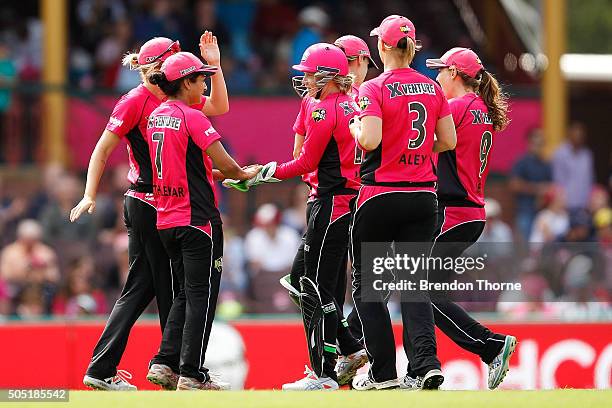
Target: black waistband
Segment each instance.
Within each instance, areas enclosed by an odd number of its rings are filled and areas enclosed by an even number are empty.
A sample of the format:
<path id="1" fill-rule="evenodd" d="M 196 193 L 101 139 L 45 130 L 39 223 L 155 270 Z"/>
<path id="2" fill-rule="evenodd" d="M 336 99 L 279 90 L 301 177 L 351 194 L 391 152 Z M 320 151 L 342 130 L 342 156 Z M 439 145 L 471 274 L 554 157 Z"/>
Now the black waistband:
<path id="1" fill-rule="evenodd" d="M 396 187 L 436 187 L 436 182 L 432 181 L 428 182 L 371 182 L 363 181 L 362 183 L 363 185 L 372 186 Z"/>
<path id="2" fill-rule="evenodd" d="M 148 184 L 131 184 L 129 189 L 135 191 L 135 192 L 146 193 L 153 193 L 153 190 L 152 185 Z"/>

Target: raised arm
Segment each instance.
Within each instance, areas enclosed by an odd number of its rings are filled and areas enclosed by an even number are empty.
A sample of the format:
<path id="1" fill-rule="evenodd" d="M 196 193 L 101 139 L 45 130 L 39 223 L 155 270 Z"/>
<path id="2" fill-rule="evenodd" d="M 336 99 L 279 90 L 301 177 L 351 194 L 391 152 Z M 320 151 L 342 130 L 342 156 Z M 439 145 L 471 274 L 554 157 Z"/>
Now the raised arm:
<path id="1" fill-rule="evenodd" d="M 227 89 L 221 67 L 220 56 L 220 51 L 218 45 L 216 36 L 210 31 L 205 31 L 200 40 L 200 49 L 202 58 L 210 65 L 217 66 L 218 70 L 215 74 L 210 77 L 211 84 L 210 95 L 206 100 L 202 111 L 205 115 L 210 116 L 225 114 L 229 111 L 229 102 Z"/>

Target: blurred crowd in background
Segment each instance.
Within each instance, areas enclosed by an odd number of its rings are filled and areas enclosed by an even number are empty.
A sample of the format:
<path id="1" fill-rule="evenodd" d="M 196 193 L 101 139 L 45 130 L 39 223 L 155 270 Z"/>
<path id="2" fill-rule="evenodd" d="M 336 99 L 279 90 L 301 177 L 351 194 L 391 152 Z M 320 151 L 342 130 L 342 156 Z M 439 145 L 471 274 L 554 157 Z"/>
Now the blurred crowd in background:
<path id="1" fill-rule="evenodd" d="M 138 50 L 139 46 L 152 37 L 163 36 L 179 40 L 183 50 L 197 53 L 199 38 L 205 28 L 217 34 L 222 51 L 222 65 L 229 90 L 233 94 L 279 94 L 292 92 L 290 81 L 290 66 L 298 62 L 308 45 L 324 41 L 330 42 L 347 33 L 359 35 L 367 40 L 375 53 L 375 42 L 369 39 L 369 32 L 383 16 L 383 9 L 393 8 L 394 0 L 376 2 L 337 0 L 312 4 L 306 1 L 254 0 L 215 1 L 211 0 L 80 0 L 71 2 L 69 62 L 69 81 L 71 86 L 81 91 L 100 90 L 124 92 L 138 84 L 139 77 L 121 64 L 122 57 L 130 50 Z M 35 81 L 40 77 L 42 61 L 42 24 L 38 17 L 25 15 L 12 8 L 3 8 L 0 14 L 0 76 L 19 81 Z M 418 55 L 414 65 L 430 76 L 435 74 L 425 68 L 425 59 L 442 51 L 431 47 L 426 27 L 419 27 L 419 37 L 427 50 Z M 467 36 L 461 40 L 467 46 L 473 45 Z M 331 27 L 331 15 L 334 19 Z"/>
<path id="2" fill-rule="evenodd" d="M 195 52 L 202 28 L 212 29 L 219 39 L 222 51 L 222 65 L 230 94 L 282 94 L 290 92 L 291 64 L 297 62 L 306 46 L 319 41 L 330 41 L 349 32 L 366 39 L 375 55 L 375 45 L 367 34 L 398 1 L 382 0 L 375 2 L 339 0 L 314 4 L 306 1 L 244 0 L 217 2 L 210 0 L 73 0 L 70 9 L 69 79 L 72 90 L 121 93 L 137 85 L 139 76 L 120 65 L 121 57 L 155 35 L 178 39 L 183 49 Z M 489 181 L 507 186 L 509 199 L 487 200 L 488 221 L 481 242 L 503 243 L 498 254 L 492 254 L 492 265 L 512 269 L 511 274 L 524 284 L 520 299 L 503 293 L 484 302 L 465 303 L 469 310 L 494 311 L 515 319 L 535 316 L 577 318 L 611 318 L 612 270 L 612 211 L 610 207 L 611 178 L 607 185 L 595 183 L 593 155 L 586 143 L 587 136 L 584 124 L 573 122 L 567 131 L 566 140 L 549 159 L 544 154 L 544 138 L 537 128 L 529 133 L 529 149 L 502 180 Z M 82 196 L 85 175 L 51 164 L 33 186 L 15 186 L 0 178 L 0 316 L 26 318 L 107 314 L 120 293 L 128 271 L 127 233 L 123 224 L 123 194 L 127 187 L 126 168 L 120 166 L 106 172 L 95 213 L 70 224 L 67 214 Z M 259 196 L 248 213 L 248 223 L 230 219 L 237 192 L 221 192 L 225 235 L 224 268 L 218 314 L 233 318 L 245 313 L 295 313 L 295 308 L 277 280 L 289 271 L 305 225 L 307 187 L 296 181 L 280 193 Z M 0 124 L 11 107 L 11 86 L 34 83 L 41 77 L 42 28 L 39 18 L 4 6 L 0 12 Z M 447 48 L 432 27 L 418 26 L 418 35 L 424 46 L 412 66 L 431 77 L 436 72 L 426 69 L 423 62 Z M 453 38 L 453 45 L 476 47 L 452 25 L 437 24 L 437 29 Z M 553 248 L 560 242 L 588 242 L 593 251 L 579 254 Z M 554 271 L 543 270 L 541 259 L 554 257 Z M 448 17 L 441 10 L 435 15 L 442 20 Z M 399 309 L 392 303 L 390 309 L 394 313 Z M 434 42 L 444 49 L 432 48 Z"/>
<path id="3" fill-rule="evenodd" d="M 591 152 L 584 144 L 584 126 L 574 122 L 568 131 L 567 141 L 558 148 L 550 161 L 544 157 L 542 134 L 537 129 L 529 134 L 530 150 L 517 161 L 504 184 L 510 187 L 512 200 L 506 207 L 513 208 L 513 222 L 504 222 L 508 218 L 498 200 L 488 199 L 486 209 L 488 220 L 480 242 L 500 243 L 488 250 L 488 271 L 503 279 L 524 284 L 520 297 L 498 293 L 489 298 L 465 303 L 468 309 L 480 311 L 496 311 L 513 318 L 544 315 L 548 317 L 612 318 L 610 305 L 612 290 L 612 210 L 610 206 L 610 187 L 594 184 Z M 123 194 L 127 188 L 126 167 L 120 166 L 105 175 L 94 215 L 81 217 L 75 224 L 68 221 L 68 213 L 82 195 L 84 179 L 57 166 L 48 166 L 38 188 L 28 194 L 15 188 L 0 188 L 0 315 L 27 318 L 51 315 L 78 316 L 108 313 L 119 294 L 128 272 L 127 235 L 123 222 Z M 273 185 L 261 195 L 257 189 L 247 194 L 260 194 L 247 223 L 234 222 L 228 215 L 224 216 L 225 250 L 219 314 L 233 318 L 244 313 L 292 313 L 296 310 L 277 280 L 289 271 L 305 225 L 307 186 L 295 180 L 285 186 Z M 240 193 L 226 190 L 218 186 L 223 212 L 230 214 Z M 589 243 L 585 246 L 559 246 L 563 243 Z"/>

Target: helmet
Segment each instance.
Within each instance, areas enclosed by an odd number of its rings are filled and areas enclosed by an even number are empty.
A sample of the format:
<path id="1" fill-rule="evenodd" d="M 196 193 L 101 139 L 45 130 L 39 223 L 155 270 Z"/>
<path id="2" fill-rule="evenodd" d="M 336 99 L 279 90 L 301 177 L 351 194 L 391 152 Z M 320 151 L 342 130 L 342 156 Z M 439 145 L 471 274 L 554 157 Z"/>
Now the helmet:
<path id="1" fill-rule="evenodd" d="M 206 65 L 197 57 L 191 53 L 187 52 L 179 52 L 172 55 L 165 60 L 160 69 L 164 74 L 168 81 L 173 81 L 181 78 L 196 72 L 200 72 L 207 76 L 213 75 L 217 70 L 218 68 L 214 66 Z"/>
<path id="2" fill-rule="evenodd" d="M 164 37 L 155 37 L 142 45 L 138 54 L 138 65 L 147 65 L 159 61 L 163 62 L 171 55 L 180 51 L 180 43 Z"/>
<path id="3" fill-rule="evenodd" d="M 301 72 L 315 74 L 317 87 L 320 92 L 325 84 L 338 75 L 345 76 L 349 73 L 347 57 L 342 50 L 333 44 L 323 43 L 317 43 L 307 48 L 304 52 L 301 60 L 299 64 L 293 66 L 292 68 Z M 300 97 L 304 97 L 308 91 L 303 82 L 304 76 L 297 76 L 292 79 L 294 88 Z"/>

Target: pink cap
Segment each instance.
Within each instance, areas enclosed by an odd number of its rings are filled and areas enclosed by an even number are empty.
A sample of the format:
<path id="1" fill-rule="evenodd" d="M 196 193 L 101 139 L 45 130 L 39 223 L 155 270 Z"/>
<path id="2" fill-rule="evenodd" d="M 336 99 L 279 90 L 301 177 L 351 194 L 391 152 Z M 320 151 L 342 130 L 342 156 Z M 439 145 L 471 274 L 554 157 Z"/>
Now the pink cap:
<path id="1" fill-rule="evenodd" d="M 180 51 L 180 43 L 164 37 L 155 37 L 142 45 L 138 54 L 138 65 L 146 65 L 158 61 L 164 61 L 171 55 Z"/>
<path id="2" fill-rule="evenodd" d="M 165 60 L 161 67 L 161 71 L 165 74 L 166 78 L 169 82 L 179 79 L 196 72 L 201 72 L 211 76 L 219 69 L 215 66 L 205 65 L 200 59 L 191 53 L 187 52 L 179 52 L 172 55 Z"/>
<path id="3" fill-rule="evenodd" d="M 299 64 L 291 66 L 294 69 L 306 73 L 326 72 L 346 76 L 349 71 L 347 58 L 343 51 L 335 45 L 326 43 L 318 43 L 312 45 L 305 50 Z"/>
<path id="4" fill-rule="evenodd" d="M 408 37 L 416 42 L 416 32 L 414 24 L 407 18 L 399 15 L 390 15 L 383 20 L 379 26 L 371 31 L 370 36 L 377 36 L 383 40 L 388 46 L 396 47 L 400 39 Z"/>
<path id="5" fill-rule="evenodd" d="M 475 78 L 484 67 L 480 59 L 475 52 L 470 49 L 461 47 L 455 47 L 446 52 L 440 59 L 426 59 L 426 66 L 431 69 L 439 69 L 454 66 L 460 71 L 473 78 Z"/>
<path id="6" fill-rule="evenodd" d="M 361 56 L 366 56 L 374 67 L 378 69 L 378 67 L 372 58 L 368 47 L 365 41 L 362 39 L 353 35 L 346 35 L 337 39 L 333 44 L 343 50 L 347 58 L 355 58 Z"/>

